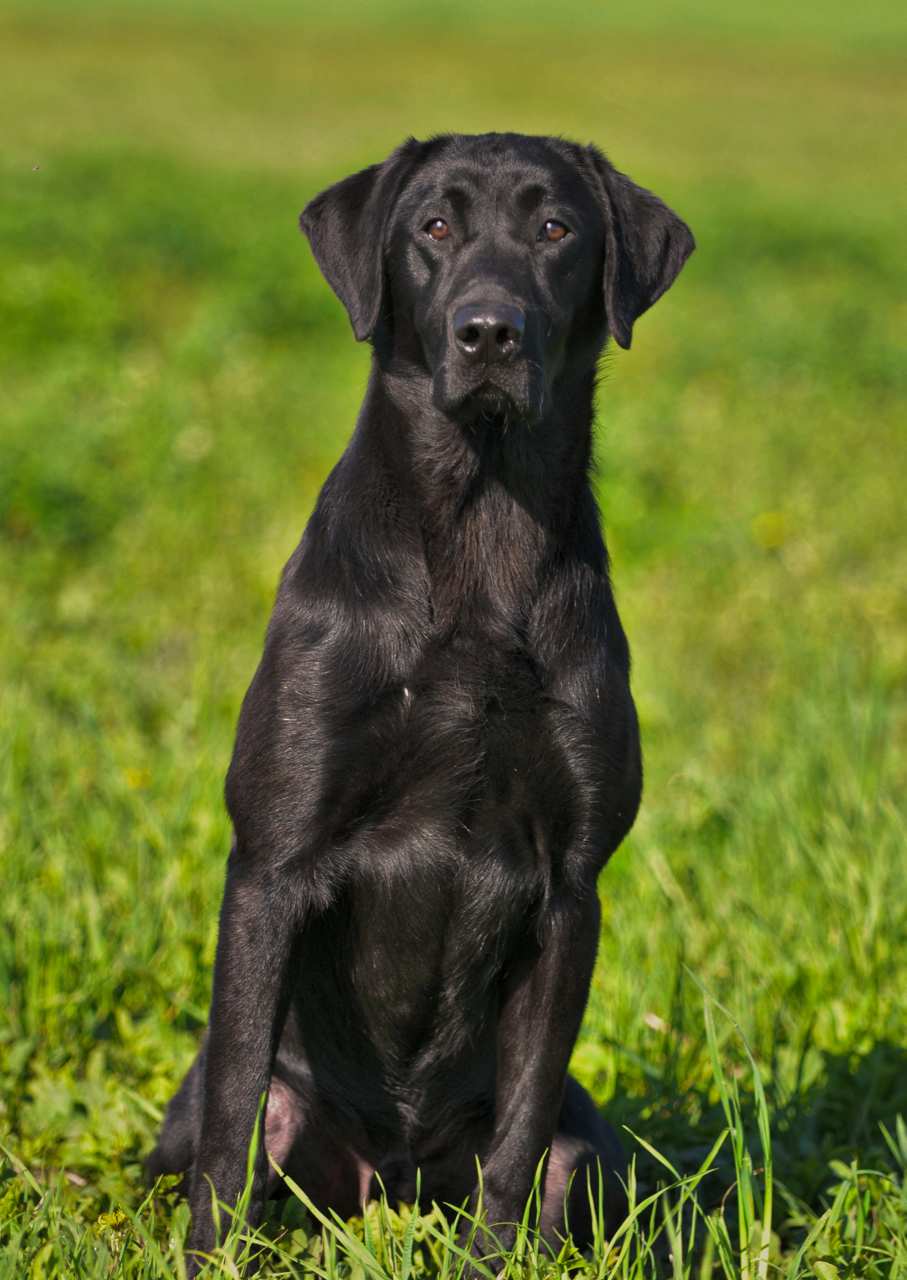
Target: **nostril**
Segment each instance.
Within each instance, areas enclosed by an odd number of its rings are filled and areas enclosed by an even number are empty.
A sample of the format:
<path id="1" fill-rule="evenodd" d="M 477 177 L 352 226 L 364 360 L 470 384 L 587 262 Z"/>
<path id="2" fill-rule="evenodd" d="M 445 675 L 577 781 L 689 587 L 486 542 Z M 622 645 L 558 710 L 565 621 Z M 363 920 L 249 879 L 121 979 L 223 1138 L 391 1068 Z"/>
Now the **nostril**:
<path id="1" fill-rule="evenodd" d="M 476 326 L 472 325 L 463 328 L 457 335 L 461 340 L 469 345 L 475 344 L 479 342 L 481 335 L 479 330 Z"/>
<path id="2" fill-rule="evenodd" d="M 510 345 L 514 345 L 518 343 L 521 336 L 516 329 L 510 326 L 503 326 L 496 331 L 495 340 L 499 347 L 504 348 Z"/>

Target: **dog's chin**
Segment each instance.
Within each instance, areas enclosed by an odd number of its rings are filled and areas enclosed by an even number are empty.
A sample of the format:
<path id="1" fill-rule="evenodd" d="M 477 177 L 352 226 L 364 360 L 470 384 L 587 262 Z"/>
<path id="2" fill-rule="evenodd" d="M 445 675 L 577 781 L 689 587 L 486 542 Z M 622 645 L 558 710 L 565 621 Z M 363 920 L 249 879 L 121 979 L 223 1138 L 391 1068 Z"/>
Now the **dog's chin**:
<path id="1" fill-rule="evenodd" d="M 543 397 L 539 395 L 533 396 L 528 387 L 524 393 L 515 393 L 488 380 L 471 388 L 455 392 L 445 386 L 436 386 L 434 401 L 436 407 L 448 417 L 462 424 L 481 424 L 486 426 L 502 428 L 519 425 L 529 426 L 538 421 L 541 415 Z"/>

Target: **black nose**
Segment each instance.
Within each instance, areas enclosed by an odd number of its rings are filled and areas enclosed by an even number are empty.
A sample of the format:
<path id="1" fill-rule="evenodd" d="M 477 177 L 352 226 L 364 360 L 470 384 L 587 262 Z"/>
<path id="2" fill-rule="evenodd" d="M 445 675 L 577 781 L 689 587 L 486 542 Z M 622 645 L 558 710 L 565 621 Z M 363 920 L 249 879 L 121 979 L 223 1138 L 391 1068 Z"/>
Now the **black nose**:
<path id="1" fill-rule="evenodd" d="M 488 304 L 478 303 L 458 308 L 454 316 L 454 334 L 458 350 L 471 362 L 490 364 L 507 359 L 520 350 L 525 330 L 525 317 L 519 308 L 498 304 Z"/>

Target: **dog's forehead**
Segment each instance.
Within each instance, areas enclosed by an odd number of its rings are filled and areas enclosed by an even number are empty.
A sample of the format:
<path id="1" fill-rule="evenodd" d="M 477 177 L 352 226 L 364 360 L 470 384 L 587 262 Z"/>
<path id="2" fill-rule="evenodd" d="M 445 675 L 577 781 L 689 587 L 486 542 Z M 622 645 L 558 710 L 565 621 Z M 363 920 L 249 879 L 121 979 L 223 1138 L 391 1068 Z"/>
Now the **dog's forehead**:
<path id="1" fill-rule="evenodd" d="M 575 160 L 553 139 L 493 134 L 476 136 L 456 135 L 438 141 L 439 145 L 428 154 L 411 177 L 403 194 L 404 202 L 420 202 L 434 198 L 453 199 L 470 205 L 492 199 L 496 202 L 532 204 L 552 200 L 586 202 L 591 194 L 587 180 Z"/>

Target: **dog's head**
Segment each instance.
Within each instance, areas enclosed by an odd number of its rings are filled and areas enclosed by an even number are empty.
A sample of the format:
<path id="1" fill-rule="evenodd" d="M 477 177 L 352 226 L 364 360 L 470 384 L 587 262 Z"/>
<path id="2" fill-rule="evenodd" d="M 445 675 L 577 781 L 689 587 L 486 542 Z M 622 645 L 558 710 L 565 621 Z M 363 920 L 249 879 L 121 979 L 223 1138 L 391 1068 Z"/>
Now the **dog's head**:
<path id="1" fill-rule="evenodd" d="M 381 363 L 430 380 L 433 406 L 454 418 L 515 416 L 532 422 L 543 414 L 556 384 L 573 370 L 589 370 L 610 333 L 623 348 L 629 348 L 634 321 L 671 285 L 695 245 L 690 229 L 660 200 L 616 171 L 597 149 L 550 138 L 491 134 L 408 141 L 385 160 L 331 187 L 310 202 L 300 220 L 323 274 L 347 309 L 357 340 L 371 337 Z"/>

